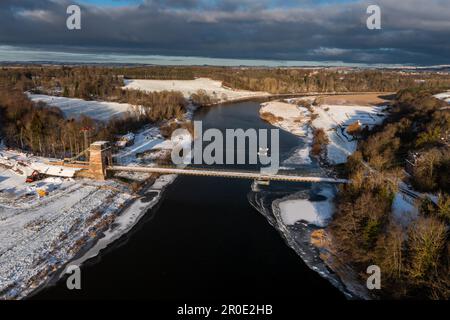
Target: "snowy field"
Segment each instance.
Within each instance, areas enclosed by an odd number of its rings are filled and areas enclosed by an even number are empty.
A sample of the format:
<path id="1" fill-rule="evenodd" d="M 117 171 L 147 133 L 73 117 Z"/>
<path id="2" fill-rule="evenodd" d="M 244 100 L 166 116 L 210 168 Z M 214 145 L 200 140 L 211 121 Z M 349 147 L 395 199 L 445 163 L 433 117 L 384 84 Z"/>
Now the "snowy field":
<path id="1" fill-rule="evenodd" d="M 354 106 L 332 105 L 322 105 L 318 107 L 314 107 L 314 112 L 319 116 L 311 123 L 314 128 L 323 128 L 328 135 L 330 142 L 327 147 L 327 153 L 328 161 L 333 164 L 338 164 L 345 163 L 349 155 L 356 151 L 357 143 L 346 131 L 347 126 L 358 121 L 360 121 L 362 127 L 368 126 L 370 129 L 375 125 L 382 123 L 385 117 L 384 111 L 385 107 L 375 106 L 371 107 L 367 106 Z"/>
<path id="2" fill-rule="evenodd" d="M 97 255 L 100 251 L 132 229 L 149 209 L 158 203 L 166 186 L 175 180 L 175 175 L 160 175 L 153 184 L 145 187 L 143 196 L 136 195 L 128 185 L 114 180 L 100 182 L 76 177 L 78 169 L 58 166 L 50 164 L 53 159 L 36 156 L 18 151 L 8 149 L 0 142 L 0 299 L 22 299 L 52 279 L 58 270 L 63 270 L 68 263 L 79 265 L 86 260 Z M 176 146 L 191 142 L 189 135 L 178 135 L 172 141 L 163 138 L 158 127 L 149 126 L 136 133 L 130 133 L 126 135 L 134 144 L 120 150 L 115 156 L 117 163 L 124 165 L 152 165 L 156 161 L 171 155 L 170 151 Z M 136 112 L 136 108 L 128 104 L 110 103 L 28 94 L 33 101 L 43 101 L 50 105 L 59 107 L 67 117 L 77 117 L 84 114 L 98 120 L 104 121 L 132 112 Z M 124 172 L 116 175 L 122 178 L 148 183 L 151 174 L 136 174 Z M 26 184 L 26 178 L 35 170 L 48 176 L 42 180 Z M 193 117 L 194 107 L 190 104 L 184 117 L 187 121 Z M 77 260 L 72 261 L 77 255 Z"/>
<path id="3" fill-rule="evenodd" d="M 198 78 L 194 80 L 143 80 L 139 79 L 131 80 L 125 80 L 125 89 L 140 90 L 150 92 L 173 91 L 179 91 L 183 94 L 185 98 L 188 98 L 199 90 L 205 90 L 207 94 L 213 98 L 217 98 L 219 102 L 239 100 L 255 97 L 262 97 L 270 95 L 264 92 L 256 92 L 241 90 L 234 90 L 223 86 L 221 81 L 217 81 L 207 78 Z"/>
<path id="4" fill-rule="evenodd" d="M 132 196 L 126 189 L 114 182 L 104 183 L 99 183 L 87 180 L 80 180 L 57 178 L 50 178 L 24 186 L 24 178 L 11 170 L 0 170 L 0 180 L 7 181 L 7 190 L 3 189 L 5 185 L 0 183 L 0 242 L 0 299 L 22 298 L 46 281 L 52 272 L 60 268 L 77 254 L 82 246 L 96 237 L 98 232 L 109 225 L 119 211 Z M 45 188 L 48 196 L 41 198 L 34 191 L 39 188 Z"/>
<path id="5" fill-rule="evenodd" d="M 69 98 L 27 93 L 30 99 L 35 102 L 43 101 L 50 106 L 59 107 L 67 118 L 78 118 L 83 114 L 97 120 L 106 121 L 116 117 L 121 117 L 129 113 L 133 113 L 138 112 L 138 107 L 128 104 L 111 102 L 89 101 L 73 98 Z"/>
<path id="6" fill-rule="evenodd" d="M 311 156 L 310 156 L 312 141 L 313 143 L 313 134 L 312 130 L 309 126 L 307 129 L 307 134 L 304 140 L 305 142 L 304 144 L 296 148 L 290 156 L 282 162 L 283 168 L 289 170 L 289 168 L 295 167 L 299 165 L 308 165 L 312 163 Z"/>
<path id="7" fill-rule="evenodd" d="M 329 138 L 330 142 L 327 148 L 327 155 L 328 161 L 332 164 L 339 164 L 347 162 L 347 157 L 355 151 L 357 146 L 357 142 L 351 135 L 347 134 L 346 129 L 349 125 L 358 121 L 360 122 L 362 127 L 368 126 L 370 128 L 377 124 L 381 123 L 385 117 L 385 107 L 375 106 L 331 105 L 311 106 L 316 118 L 312 121 L 311 112 L 306 108 L 295 104 L 296 100 L 290 99 L 291 103 L 275 101 L 265 103 L 261 105 L 260 114 L 269 113 L 281 120 L 276 120 L 272 124 L 295 135 L 306 137 L 308 146 L 306 146 L 299 151 L 299 155 L 307 159 L 306 153 L 309 152 L 309 147 L 312 141 L 312 134 L 309 127 L 324 129 Z"/>
<path id="8" fill-rule="evenodd" d="M 41 158 L 12 150 L 7 150 L 2 147 L 0 151 L 0 298 L 22 298 L 48 279 L 49 275 L 68 261 L 77 253 L 83 244 L 96 237 L 103 227 L 109 226 L 125 203 L 133 197 L 125 187 L 114 182 L 96 182 L 88 180 L 76 180 L 72 178 L 77 170 L 72 168 L 66 168 L 45 164 L 52 159 Z M 61 175 L 46 178 L 32 183 L 25 183 L 26 178 L 35 170 L 48 174 Z"/>

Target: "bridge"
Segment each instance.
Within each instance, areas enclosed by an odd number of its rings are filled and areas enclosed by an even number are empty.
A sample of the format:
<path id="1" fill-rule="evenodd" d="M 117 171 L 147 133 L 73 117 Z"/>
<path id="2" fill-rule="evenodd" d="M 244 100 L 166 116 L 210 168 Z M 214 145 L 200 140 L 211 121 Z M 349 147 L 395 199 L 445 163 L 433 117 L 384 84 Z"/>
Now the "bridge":
<path id="1" fill-rule="evenodd" d="M 217 177 L 243 179 L 247 179 L 266 182 L 273 181 L 301 182 L 320 183 L 327 183 L 344 184 L 349 182 L 347 179 L 339 179 L 324 177 L 300 176 L 296 175 L 278 174 L 266 174 L 258 172 L 254 172 L 233 170 L 223 170 L 199 168 L 186 168 L 154 167 L 132 166 L 110 166 L 105 169 L 108 171 L 135 172 L 166 174 L 171 174 L 192 176 Z"/>
<path id="2" fill-rule="evenodd" d="M 80 162 L 73 159 L 68 159 L 59 164 L 65 166 L 76 167 L 82 170 L 83 176 L 98 180 L 104 180 L 110 177 L 112 172 L 136 172 L 160 174 L 169 174 L 193 176 L 233 178 L 254 180 L 255 184 L 267 184 L 271 181 L 301 182 L 320 183 L 347 184 L 349 180 L 326 177 L 303 176 L 287 174 L 267 174 L 255 171 L 251 172 L 247 171 L 211 169 L 203 168 L 189 168 L 150 166 L 122 166 L 113 164 L 112 149 L 108 141 L 99 141 L 92 144 L 89 149 L 89 162 Z"/>

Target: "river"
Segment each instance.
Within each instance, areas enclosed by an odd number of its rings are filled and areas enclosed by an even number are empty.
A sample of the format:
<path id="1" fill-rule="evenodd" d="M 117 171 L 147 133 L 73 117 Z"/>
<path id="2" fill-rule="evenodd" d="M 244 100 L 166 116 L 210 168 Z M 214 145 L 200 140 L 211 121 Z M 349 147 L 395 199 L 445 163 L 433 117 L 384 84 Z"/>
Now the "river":
<path id="1" fill-rule="evenodd" d="M 316 272 L 312 271 L 286 243 L 278 231 L 249 203 L 258 195 L 251 191 L 251 181 L 217 178 L 180 176 L 167 190 L 159 205 L 146 214 L 134 229 L 104 251 L 97 257 L 82 266 L 82 290 L 68 291 L 63 278 L 57 284 L 39 292 L 33 299 L 78 299 L 135 298 L 162 301 L 229 301 L 233 299 L 246 299 L 252 301 L 298 301 L 302 299 L 344 299 L 344 295 Z M 221 130 L 239 128 L 274 129 L 259 118 L 259 101 L 221 105 L 196 111 L 195 119 L 203 121 L 204 129 L 213 127 Z M 290 157 L 295 150 L 304 143 L 302 139 L 286 132 L 280 131 L 280 150 L 282 160 Z M 265 190 L 274 198 L 283 194 L 310 189 L 311 185 L 278 183 Z M 318 165 L 314 163 L 306 165 L 289 165 L 301 172 L 318 171 Z"/>

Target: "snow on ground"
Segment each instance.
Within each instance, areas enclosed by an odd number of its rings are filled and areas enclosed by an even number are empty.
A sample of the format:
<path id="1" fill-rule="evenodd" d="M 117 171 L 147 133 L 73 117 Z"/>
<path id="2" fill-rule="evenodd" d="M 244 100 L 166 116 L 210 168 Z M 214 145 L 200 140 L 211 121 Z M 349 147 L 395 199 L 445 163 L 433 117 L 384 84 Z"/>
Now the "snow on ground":
<path id="1" fill-rule="evenodd" d="M 29 188 L 45 187 L 49 195 L 40 199 L 36 194 L 25 195 L 20 193 L 5 194 L 3 188 L 0 193 L 0 298 L 20 298 L 25 296 L 48 279 L 49 275 L 68 261 L 78 253 L 83 244 L 95 238 L 98 232 L 108 225 L 108 221 L 113 221 L 115 216 L 128 200 L 134 198 L 123 187 L 114 182 L 100 183 L 86 180 L 60 179 L 51 178 L 30 184 Z M 22 177 L 10 170 L 3 170 L 0 175 L 7 182 L 6 186 L 19 189 L 24 188 Z M 14 206 L 4 205 L 5 196 L 9 204 L 14 200 Z M 6 185 L 2 181 L 0 189 Z"/>
<path id="2" fill-rule="evenodd" d="M 49 165 L 50 159 L 7 149 L 2 145 L 0 152 L 0 298 L 12 299 L 25 297 L 37 288 L 43 285 L 80 252 L 86 243 L 95 245 L 73 263 L 79 263 L 98 254 L 100 250 L 120 237 L 131 229 L 147 211 L 159 201 L 165 187 L 175 179 L 175 175 L 166 175 L 158 177 L 153 185 L 147 188 L 143 196 L 134 195 L 127 186 L 111 180 L 100 182 L 84 179 L 72 179 L 77 169 Z M 183 134 L 172 141 L 165 140 L 157 127 L 147 127 L 134 135 L 134 144 L 117 153 L 116 158 L 120 164 L 141 165 L 150 165 L 179 143 L 187 143 Z M 35 170 L 49 174 L 61 175 L 30 183 L 26 183 L 24 179 Z M 144 182 L 151 174 L 127 174 L 125 177 Z M 146 157 L 141 160 L 140 155 L 151 151 L 153 158 Z"/>
<path id="3" fill-rule="evenodd" d="M 278 101 L 272 101 L 262 104 L 259 112 L 261 116 L 273 125 L 300 137 L 305 137 L 305 143 L 294 151 L 282 164 L 287 166 L 294 165 L 303 165 L 311 163 L 310 152 L 313 135 L 311 128 L 308 124 L 311 118 L 311 114 L 308 109 L 297 104 L 297 99 L 285 99 L 286 102 Z M 267 114 L 269 114 L 269 118 L 267 118 Z"/>
<path id="4" fill-rule="evenodd" d="M 384 107 L 374 106 L 356 106 L 334 105 L 311 106 L 316 117 L 312 122 L 312 128 L 323 128 L 328 135 L 330 142 L 327 148 L 327 154 L 329 162 L 333 164 L 345 163 L 348 156 L 356 150 L 357 142 L 353 137 L 347 134 L 346 130 L 347 126 L 355 122 L 360 121 L 362 127 L 368 126 L 370 128 L 382 122 L 384 118 Z M 312 140 L 312 133 L 310 129 L 311 115 L 310 111 L 306 108 L 295 104 L 297 100 L 290 99 L 289 102 L 272 101 L 261 105 L 260 114 L 263 118 L 268 118 L 264 114 L 272 114 L 269 117 L 271 124 L 299 136 L 306 137 L 307 139 L 304 147 L 300 148 L 295 156 L 297 158 L 301 157 L 303 163 L 308 163 L 310 147 Z"/>
<path id="5" fill-rule="evenodd" d="M 37 94 L 32 94 L 28 93 L 28 97 L 33 101 L 37 102 L 41 101 L 51 106 L 60 108 L 66 117 L 71 118 L 77 118 L 83 114 L 97 120 L 103 121 L 107 121 L 115 117 L 120 117 L 125 116 L 128 112 L 133 113 L 138 112 L 139 107 L 123 103 L 93 101 L 88 101 L 80 99 L 52 96 Z"/>
<path id="6" fill-rule="evenodd" d="M 146 188 L 143 196 L 136 195 L 126 186 L 112 180 L 101 182 L 84 179 L 73 179 L 78 169 L 49 164 L 53 159 L 39 157 L 13 150 L 7 150 L 0 140 L 0 298 L 12 299 L 25 297 L 34 290 L 47 282 L 63 267 L 77 255 L 82 254 L 74 263 L 78 265 L 97 254 L 104 248 L 127 232 L 159 201 L 166 186 L 175 180 L 175 175 L 160 175 L 151 186 Z M 192 143 L 189 134 L 179 134 L 169 141 L 163 138 L 158 127 L 147 126 L 135 134 L 126 135 L 134 144 L 121 150 L 115 156 L 117 163 L 124 165 L 151 165 L 157 160 L 167 157 L 174 147 Z M 82 113 L 99 120 L 107 120 L 134 110 L 133 106 L 125 104 L 85 101 L 81 100 L 30 94 L 30 98 L 35 101 L 44 101 L 50 105 L 60 107 L 67 117 L 76 117 Z M 116 176 L 147 183 L 152 174 L 121 173 Z M 25 183 L 26 177 L 32 174 L 34 169 L 51 177 L 31 183 Z M 184 118 L 188 120 L 192 118 L 195 110 L 195 106 L 189 105 Z M 86 244 L 94 245 L 86 252 L 82 252 Z"/>
<path id="7" fill-rule="evenodd" d="M 401 224 L 402 226 L 407 227 L 410 223 L 410 222 L 418 217 L 419 211 L 415 203 L 415 199 L 403 192 L 398 192 L 395 196 L 393 201 L 392 208 L 393 217 L 395 218 L 397 222 Z"/>
<path id="8" fill-rule="evenodd" d="M 0 206 L 15 208 L 23 207 L 27 207 L 30 203 L 34 203 L 39 197 L 38 191 L 43 191 L 51 197 L 53 196 L 54 192 L 61 188 L 65 188 L 67 184 L 72 182 L 74 180 L 61 178 L 51 177 L 32 183 L 25 183 L 26 177 L 19 174 L 10 169 L 0 166 Z"/>
<path id="9" fill-rule="evenodd" d="M 312 163 L 311 156 L 310 158 L 311 147 L 313 139 L 313 134 L 312 130 L 309 126 L 306 132 L 308 132 L 303 145 L 302 145 L 294 150 L 294 151 L 287 159 L 283 160 L 282 165 L 290 166 L 301 165 L 307 165 Z"/>
<path id="10" fill-rule="evenodd" d="M 145 160 L 155 160 L 169 153 L 176 146 L 189 145 L 193 142 L 191 136 L 186 134 L 174 135 L 172 140 L 166 140 L 160 133 L 159 127 L 147 127 L 135 134 L 134 144 L 121 150 L 113 156 L 118 164 L 124 165 L 135 164 L 139 162 L 136 157 L 140 155 L 147 154 Z"/>
<path id="11" fill-rule="evenodd" d="M 434 95 L 434 97 L 438 98 L 439 99 L 443 100 L 450 104 L 450 91 L 449 91 L 447 92 L 446 92 Z"/>
<path id="12" fill-rule="evenodd" d="M 318 194 L 324 197 L 324 199 L 320 201 L 314 201 L 307 199 L 291 199 L 277 203 L 281 212 L 281 217 L 285 225 L 293 225 L 297 222 L 302 221 L 321 227 L 325 227 L 333 215 L 334 209 L 333 201 L 334 193 L 332 187 L 324 187 Z"/>
<path id="13" fill-rule="evenodd" d="M 159 145 L 165 141 L 161 134 L 158 127 L 147 127 L 135 134 L 134 144 L 121 150 L 114 155 L 114 157 L 118 164 L 125 165 L 136 162 L 136 156 L 137 154 L 146 152 L 155 148 Z"/>
<path id="14" fill-rule="evenodd" d="M 71 262 L 72 265 L 80 265 L 84 262 L 98 255 L 103 249 L 129 232 L 149 210 L 159 202 L 166 187 L 174 181 L 177 175 L 164 175 L 157 178 L 153 185 L 144 192 L 144 196 L 137 199 L 116 218 L 114 222 L 114 227 L 109 229 L 104 232 L 104 236 L 87 252 L 80 258 Z"/>
<path id="15" fill-rule="evenodd" d="M 87 180 L 77 180 L 70 178 L 76 170 L 72 168 L 63 168 L 46 164 L 50 159 L 30 155 L 12 150 L 4 150 L 3 146 L 0 150 L 0 298 L 22 298 L 48 279 L 52 272 L 66 263 L 79 251 L 83 244 L 91 240 L 114 220 L 115 216 L 126 203 L 134 197 L 126 188 L 115 182 L 98 182 Z M 25 183 L 26 177 L 37 169 L 46 173 L 61 173 L 63 177 L 51 177 L 31 183 Z"/>
<path id="16" fill-rule="evenodd" d="M 274 120 L 269 122 L 273 125 L 279 127 L 284 130 L 290 132 L 295 135 L 302 136 L 307 136 L 307 126 L 305 125 L 310 119 L 310 113 L 307 108 L 294 104 L 278 101 L 272 101 L 265 103 L 261 104 L 260 115 L 266 114 L 270 114 L 274 116 Z"/>
<path id="17" fill-rule="evenodd" d="M 27 154 L 22 152 L 0 148 L 0 166 L 11 169 L 13 171 L 25 177 L 31 175 L 35 170 L 41 173 L 51 176 L 64 177 L 68 178 L 72 178 L 80 169 L 60 166 L 54 165 L 48 163 L 57 159 L 54 159 L 39 157 Z"/>
<path id="18" fill-rule="evenodd" d="M 354 106 L 332 105 L 323 105 L 314 107 L 314 112 L 318 116 L 312 123 L 313 128 L 323 128 L 328 135 L 330 142 L 327 147 L 327 156 L 330 163 L 335 164 L 345 163 L 349 155 L 356 151 L 357 144 L 357 140 L 353 139 L 352 136 L 347 134 L 345 130 L 348 125 L 360 121 L 362 127 L 368 126 L 370 128 L 378 124 L 382 123 L 385 117 L 385 107 L 375 106 Z"/>
<path id="19" fill-rule="evenodd" d="M 183 94 L 185 98 L 188 98 L 199 90 L 205 90 L 208 95 L 219 100 L 221 102 L 238 100 L 256 97 L 262 97 L 270 95 L 264 92 L 257 92 L 242 90 L 234 90 L 223 86 L 221 81 L 217 81 L 207 78 L 198 78 L 194 80 L 143 80 L 139 79 L 131 80 L 125 80 L 125 89 L 129 89 L 140 90 L 149 92 L 172 91 L 179 91 Z"/>

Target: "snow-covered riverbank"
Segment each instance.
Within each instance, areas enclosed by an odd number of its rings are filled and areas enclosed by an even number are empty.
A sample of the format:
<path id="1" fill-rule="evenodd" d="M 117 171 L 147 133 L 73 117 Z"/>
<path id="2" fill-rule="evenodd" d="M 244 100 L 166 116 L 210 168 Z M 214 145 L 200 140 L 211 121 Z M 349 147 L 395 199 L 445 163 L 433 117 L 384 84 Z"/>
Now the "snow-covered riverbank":
<path id="1" fill-rule="evenodd" d="M 66 265 L 67 267 L 60 268 L 53 276 L 45 280 L 42 285 L 30 294 L 36 294 L 47 285 L 53 285 L 64 276 L 68 266 L 81 266 L 85 263 L 101 255 L 107 250 L 111 250 L 118 241 L 124 237 L 128 237 L 132 231 L 146 215 L 153 211 L 162 199 L 165 189 L 176 179 L 176 175 L 164 175 L 159 177 L 149 186 L 142 189 L 135 197 L 116 217 L 113 224 L 88 246 L 82 250 L 71 260 Z"/>
<path id="2" fill-rule="evenodd" d="M 324 185 L 318 185 L 307 191 L 303 191 L 277 198 L 273 201 L 251 201 L 254 206 L 267 217 L 270 222 L 280 232 L 287 243 L 302 259 L 311 269 L 317 272 L 344 293 L 348 299 L 369 299 L 370 295 L 366 288 L 360 286 L 353 271 L 346 264 L 341 262 L 333 250 L 331 241 L 324 230 L 332 219 L 334 212 L 334 200 L 337 190 L 334 186 Z M 357 140 L 346 132 L 349 125 L 356 123 L 362 128 L 366 127 L 370 128 L 382 122 L 385 116 L 385 107 L 374 106 L 342 105 L 329 105 L 311 104 L 315 97 L 308 97 L 308 100 L 296 99 L 269 102 L 261 105 L 260 114 L 261 118 L 282 129 L 298 136 L 304 137 L 303 156 L 289 160 L 304 164 L 311 150 L 312 136 L 312 131 L 320 128 L 325 131 L 330 141 L 327 147 L 327 163 L 332 164 L 346 163 L 348 156 L 356 150 Z"/>
<path id="3" fill-rule="evenodd" d="M 303 137 L 307 135 L 308 122 L 311 118 L 311 114 L 308 109 L 300 105 L 279 101 L 272 101 L 261 104 L 260 115 L 262 118 L 273 125 L 278 127 L 295 135 Z"/>
<path id="4" fill-rule="evenodd" d="M 297 198 L 290 200 L 280 201 L 278 205 L 281 215 L 282 222 L 286 225 L 294 225 L 298 222 L 302 221 L 320 227 L 326 226 L 332 217 L 334 210 L 334 205 L 333 201 L 335 194 L 334 189 L 330 187 L 324 188 L 317 193 L 316 197 L 320 198 L 314 201 L 310 199 Z"/>
<path id="5" fill-rule="evenodd" d="M 285 101 L 273 101 L 265 103 L 261 105 L 260 114 L 261 118 L 282 129 L 298 136 L 307 137 L 312 143 L 312 138 L 311 133 L 307 130 L 323 129 L 327 134 L 329 141 L 327 148 L 327 159 L 329 164 L 338 164 L 345 163 L 349 155 L 356 151 L 357 141 L 352 135 L 347 132 L 347 128 L 352 124 L 356 124 L 362 129 L 366 127 L 370 129 L 374 126 L 381 123 L 385 117 L 385 106 L 374 106 L 336 105 L 311 105 L 307 108 L 301 105 L 302 99 L 292 99 Z M 304 101 L 314 99 L 314 97 L 307 97 Z"/>
<path id="6" fill-rule="evenodd" d="M 76 178 L 76 169 L 50 165 L 52 159 L 34 156 L 13 150 L 7 150 L 3 145 L 0 154 L 0 299 L 17 299 L 24 298 L 63 275 L 67 264 L 78 265 L 92 258 L 131 230 L 160 200 L 165 189 L 177 177 L 173 175 L 158 176 L 155 181 L 150 174 L 117 174 L 118 180 L 98 181 Z M 116 154 L 116 161 L 121 164 L 149 165 L 156 160 L 167 155 L 173 146 L 173 142 L 163 139 L 157 127 L 148 127 L 134 134 L 134 143 Z M 56 176 L 29 183 L 25 182 L 26 177 L 35 170 Z M 145 185 L 137 194 L 133 181 L 138 185 Z M 119 182 L 124 179 L 129 183 Z"/>
<path id="7" fill-rule="evenodd" d="M 312 239 L 319 229 L 316 225 L 305 220 L 312 217 L 311 212 L 318 212 L 314 209 L 294 213 L 302 216 L 299 220 L 295 219 L 286 221 L 286 211 L 281 208 L 287 203 L 297 203 L 300 201 L 308 206 L 322 205 L 324 203 L 331 203 L 332 197 L 315 201 L 311 201 L 311 196 L 315 196 L 318 193 L 335 193 L 326 187 L 322 188 L 302 191 L 292 194 L 288 194 L 284 196 L 275 195 L 275 199 L 271 198 L 274 196 L 269 192 L 252 192 L 249 196 L 249 200 L 253 207 L 259 211 L 280 234 L 290 248 L 296 252 L 296 253 L 309 268 L 331 283 L 335 287 L 341 291 L 347 299 L 356 299 L 365 298 L 355 293 L 356 290 L 349 290 L 336 273 L 331 270 L 325 262 L 325 257 L 329 257 L 330 253 L 325 249 L 320 249 L 313 243 Z M 310 220 L 314 222 L 315 218 Z"/>
<path id="8" fill-rule="evenodd" d="M 113 181 L 99 182 L 83 179 L 61 178 L 49 178 L 26 185 L 25 177 L 2 165 L 0 173 L 1 186 L 0 199 L 0 298 L 9 299 L 23 298 L 42 285 L 58 270 L 74 257 L 83 248 L 96 240 L 101 232 L 107 229 L 118 216 L 122 208 L 135 198 L 132 192 L 124 185 Z"/>

